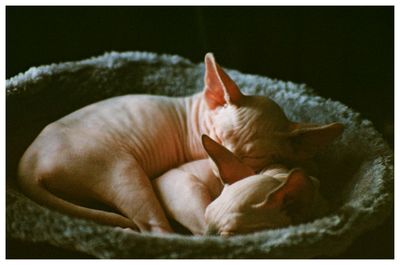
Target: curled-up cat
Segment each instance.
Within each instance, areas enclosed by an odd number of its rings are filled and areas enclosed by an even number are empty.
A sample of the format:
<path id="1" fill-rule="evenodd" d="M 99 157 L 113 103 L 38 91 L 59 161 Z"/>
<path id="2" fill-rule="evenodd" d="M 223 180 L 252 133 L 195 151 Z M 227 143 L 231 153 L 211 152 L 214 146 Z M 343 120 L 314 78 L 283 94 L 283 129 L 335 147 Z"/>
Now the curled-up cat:
<path id="1" fill-rule="evenodd" d="M 147 95 L 127 95 L 104 100 L 84 107 L 46 126 L 22 156 L 19 165 L 18 180 L 21 188 L 28 196 L 39 203 L 66 213 L 110 225 L 133 228 L 141 231 L 160 232 L 172 232 L 171 228 L 151 184 L 151 180 L 170 170 L 188 162 L 206 158 L 207 154 L 202 147 L 201 134 L 207 134 L 230 150 L 247 165 L 256 171 L 279 160 L 291 161 L 306 160 L 335 139 L 343 131 L 343 126 L 338 123 L 323 125 L 310 125 L 289 121 L 280 107 L 268 97 L 244 95 L 233 81 L 216 62 L 211 53 L 205 56 L 204 92 L 191 96 L 178 98 Z M 87 207 L 94 203 L 98 203 L 112 208 L 114 212 L 110 212 Z"/>
<path id="2" fill-rule="evenodd" d="M 284 166 L 278 164 L 272 165 L 258 173 L 244 163 L 231 152 L 204 134 L 203 141 L 205 149 L 219 169 L 215 173 L 207 159 L 190 162 L 178 168 L 169 171 L 153 181 L 154 187 L 169 218 L 174 219 L 196 235 L 209 234 L 230 235 L 248 233 L 270 228 L 278 228 L 306 221 L 323 214 L 327 210 L 325 201 L 319 193 L 319 181 L 315 178 L 307 175 L 303 169 L 297 168 L 290 170 Z"/>

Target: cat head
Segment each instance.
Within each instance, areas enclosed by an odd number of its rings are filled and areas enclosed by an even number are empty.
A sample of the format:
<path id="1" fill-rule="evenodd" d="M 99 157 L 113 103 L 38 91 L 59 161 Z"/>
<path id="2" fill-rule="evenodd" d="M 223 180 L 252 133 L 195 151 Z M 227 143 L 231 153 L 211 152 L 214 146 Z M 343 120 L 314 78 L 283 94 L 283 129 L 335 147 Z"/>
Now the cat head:
<path id="1" fill-rule="evenodd" d="M 221 194 L 206 208 L 205 217 L 209 234 L 229 235 L 247 233 L 270 228 L 276 228 L 298 223 L 308 219 L 314 214 L 313 210 L 320 198 L 318 190 L 319 186 L 318 180 L 309 176 L 301 169 L 285 170 L 277 171 L 275 166 L 257 175 L 253 169 L 245 164 L 236 156 L 224 147 L 217 143 L 207 136 L 203 134 L 202 139 L 204 148 L 217 165 L 220 177 L 225 185 Z"/>
<path id="2" fill-rule="evenodd" d="M 329 144 L 343 132 L 343 125 L 339 123 L 333 123 L 325 125 L 311 124 L 293 122 L 288 119 L 280 106 L 268 97 L 252 95 L 244 95 L 236 84 L 218 64 L 212 54 L 208 53 L 205 57 L 205 72 L 203 96 L 212 120 L 212 126 L 208 133 L 214 140 L 223 145 L 254 170 L 257 171 L 270 164 L 279 163 L 297 162 L 309 159 Z"/>

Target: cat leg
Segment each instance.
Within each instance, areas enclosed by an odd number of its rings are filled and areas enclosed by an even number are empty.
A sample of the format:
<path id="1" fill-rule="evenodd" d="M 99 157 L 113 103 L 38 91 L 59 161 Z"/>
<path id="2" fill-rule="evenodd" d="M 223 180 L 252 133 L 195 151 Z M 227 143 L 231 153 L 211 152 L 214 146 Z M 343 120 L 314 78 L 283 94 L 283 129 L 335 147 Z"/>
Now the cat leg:
<path id="1" fill-rule="evenodd" d="M 167 215 L 181 224 L 191 231 L 194 235 L 202 235 L 206 232 L 205 211 L 208 206 L 214 198 L 215 176 L 208 176 L 213 173 L 207 168 L 201 171 L 198 165 L 206 165 L 208 168 L 208 160 L 206 164 L 200 160 L 183 165 L 179 168 L 170 170 L 161 176 L 153 180 L 153 186 Z"/>
<path id="2" fill-rule="evenodd" d="M 111 179 L 111 183 L 108 183 L 105 188 L 108 191 L 105 191 L 108 203 L 114 207 L 136 224 L 141 232 L 149 232 L 166 233 L 173 232 L 154 191 L 150 180 L 144 171 L 137 163 L 133 162 L 126 166 L 116 168 L 113 173 Z"/>

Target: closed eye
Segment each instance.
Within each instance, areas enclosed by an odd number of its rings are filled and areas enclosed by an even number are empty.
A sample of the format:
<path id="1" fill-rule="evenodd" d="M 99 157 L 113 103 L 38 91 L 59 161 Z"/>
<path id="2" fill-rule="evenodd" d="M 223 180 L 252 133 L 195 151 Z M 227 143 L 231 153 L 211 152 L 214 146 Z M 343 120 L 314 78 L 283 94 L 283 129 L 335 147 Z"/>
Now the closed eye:
<path id="1" fill-rule="evenodd" d="M 242 162 L 252 167 L 257 173 L 262 169 L 269 165 L 277 163 L 281 163 L 279 162 L 281 161 L 277 155 L 270 155 L 268 156 L 245 156 L 241 157 Z"/>
<path id="2" fill-rule="evenodd" d="M 257 172 L 263 168 L 265 166 L 266 162 L 266 157 L 258 157 L 248 156 L 244 156 L 241 158 L 242 162 L 251 167 L 251 168 Z"/>

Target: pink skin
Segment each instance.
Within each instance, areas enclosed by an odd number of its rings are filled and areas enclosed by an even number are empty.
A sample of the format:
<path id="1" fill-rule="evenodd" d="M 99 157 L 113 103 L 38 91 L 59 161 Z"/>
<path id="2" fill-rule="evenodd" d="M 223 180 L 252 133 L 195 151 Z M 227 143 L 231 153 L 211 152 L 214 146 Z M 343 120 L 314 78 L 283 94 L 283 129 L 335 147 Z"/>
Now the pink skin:
<path id="1" fill-rule="evenodd" d="M 318 180 L 306 175 L 304 171 L 300 169 L 289 170 L 285 166 L 276 164 L 268 167 L 258 174 L 243 162 L 231 152 L 208 137 L 204 135 L 203 140 L 204 146 L 207 152 L 216 164 L 218 169 L 218 175 L 214 173 L 207 159 L 190 162 L 176 169 L 172 169 L 153 181 L 153 185 L 168 216 L 180 223 L 196 235 L 202 235 L 208 233 L 214 233 L 224 236 L 253 232 L 263 229 L 282 227 L 307 220 L 317 209 L 318 204 L 324 203 L 318 191 L 319 184 Z"/>
<path id="2" fill-rule="evenodd" d="M 208 134 L 219 143 L 225 146 L 254 170 L 258 170 L 278 160 L 293 161 L 303 161 L 313 156 L 315 152 L 327 145 L 341 133 L 343 126 L 337 123 L 322 126 L 301 124 L 289 121 L 276 103 L 265 97 L 243 95 L 235 84 L 216 62 L 212 54 L 207 54 L 205 58 L 205 87 L 203 92 L 189 97 L 178 98 L 144 95 L 130 95 L 112 98 L 85 107 L 66 116 L 44 128 L 22 157 L 19 166 L 19 183 L 23 191 L 33 199 L 42 204 L 79 217 L 88 218 L 101 223 L 152 232 L 168 232 L 172 231 L 161 205 L 152 187 L 151 180 L 170 170 L 192 161 L 204 159 L 207 155 L 202 146 L 201 135 Z M 92 209 L 84 206 L 89 202 L 105 204 L 115 209 L 116 213 Z"/>
<path id="3" fill-rule="evenodd" d="M 180 223 L 195 235 L 201 235 L 205 233 L 207 225 L 204 216 L 206 208 L 213 200 L 219 196 L 223 188 L 223 185 L 213 172 L 208 159 L 203 159 L 187 163 L 177 168 L 168 171 L 152 181 L 155 191 L 168 217 Z"/>

